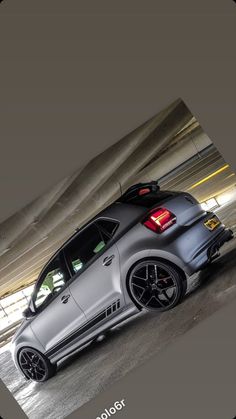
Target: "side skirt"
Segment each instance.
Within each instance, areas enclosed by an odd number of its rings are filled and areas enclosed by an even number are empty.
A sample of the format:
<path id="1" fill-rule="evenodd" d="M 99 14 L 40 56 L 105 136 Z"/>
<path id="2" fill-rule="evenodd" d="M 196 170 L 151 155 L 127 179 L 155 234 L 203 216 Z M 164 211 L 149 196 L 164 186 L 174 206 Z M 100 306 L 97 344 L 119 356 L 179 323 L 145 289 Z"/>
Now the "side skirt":
<path id="1" fill-rule="evenodd" d="M 103 332 L 120 323 L 133 315 L 138 313 L 139 311 L 136 307 L 132 305 L 118 313 L 115 312 L 119 310 L 119 300 L 115 303 L 114 303 L 105 310 L 92 319 L 83 326 L 76 330 L 75 332 L 46 352 L 45 351 L 45 355 L 49 358 L 51 362 L 56 362 L 68 355 L 88 344 L 92 340 L 99 336 Z M 116 309 L 114 305 L 114 304 L 116 304 Z"/>

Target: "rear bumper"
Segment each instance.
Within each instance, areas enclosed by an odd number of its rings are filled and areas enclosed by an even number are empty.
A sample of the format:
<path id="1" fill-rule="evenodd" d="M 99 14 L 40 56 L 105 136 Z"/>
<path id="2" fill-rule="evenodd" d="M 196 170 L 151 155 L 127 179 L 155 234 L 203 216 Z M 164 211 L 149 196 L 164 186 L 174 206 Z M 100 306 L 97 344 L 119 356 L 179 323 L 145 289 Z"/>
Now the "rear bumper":
<path id="1" fill-rule="evenodd" d="M 220 248 L 227 242 L 233 239 L 234 235 L 232 230 L 225 228 L 219 234 L 215 236 L 209 241 L 200 249 L 198 251 L 187 265 L 186 267 L 186 271 L 189 275 L 202 269 L 212 260 L 217 256 Z"/>
<path id="2" fill-rule="evenodd" d="M 234 236 L 233 231 L 230 229 L 226 229 L 215 239 L 214 239 L 210 247 L 209 246 L 207 252 L 208 256 L 208 260 L 209 262 L 213 259 L 215 254 L 217 253 L 221 246 L 223 246 L 224 243 L 230 241 Z"/>

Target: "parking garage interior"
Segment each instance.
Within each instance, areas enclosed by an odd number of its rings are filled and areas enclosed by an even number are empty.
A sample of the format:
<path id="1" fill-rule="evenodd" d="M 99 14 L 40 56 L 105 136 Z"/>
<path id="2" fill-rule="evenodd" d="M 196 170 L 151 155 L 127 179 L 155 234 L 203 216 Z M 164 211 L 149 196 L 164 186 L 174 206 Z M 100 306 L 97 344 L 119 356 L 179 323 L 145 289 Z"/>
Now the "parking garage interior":
<path id="1" fill-rule="evenodd" d="M 59 402 L 66 396 L 72 409 L 82 405 L 102 389 L 154 354 L 178 335 L 183 333 L 222 305 L 236 296 L 236 291 L 233 278 L 235 270 L 235 239 L 225 246 L 220 257 L 211 267 L 189 279 L 188 296 L 181 305 L 169 313 L 163 313 L 157 316 L 143 313 L 131 320 L 129 324 L 115 330 L 109 337 L 94 345 L 87 351 L 75 355 L 75 371 L 72 372 L 70 360 L 65 360 L 61 366 L 56 380 L 52 379 L 45 386 L 47 392 L 36 384 L 25 382 L 14 368 L 8 350 L 10 337 L 22 320 L 22 311 L 27 306 L 34 284 L 41 269 L 50 257 L 73 232 L 115 199 L 131 185 L 138 182 L 153 180 L 158 180 L 161 189 L 186 191 L 194 195 L 206 210 L 214 210 L 223 222 L 235 232 L 236 228 L 236 176 L 182 100 L 178 100 L 169 107 L 142 125 L 67 178 L 63 179 L 52 189 L 4 221 L 0 225 L 1 238 L 0 245 L 0 365 L 5 365 L 1 370 L 0 375 L 30 418 L 36 418 L 36 406 L 43 399 L 48 418 L 63 417 L 63 405 Z M 58 381 L 63 389 L 59 395 L 57 408 L 51 406 L 48 394 L 58 386 Z M 71 393 L 66 382 L 69 374 L 74 374 L 73 387 Z M 92 370 L 95 378 L 93 383 L 88 375 Z M 133 357 L 134 345 L 140 348 Z M 77 387 L 82 389 L 78 398 Z M 152 334 L 153 327 L 157 332 Z M 217 273 L 213 268 L 217 265 Z M 101 362 L 104 367 L 101 372 Z"/>

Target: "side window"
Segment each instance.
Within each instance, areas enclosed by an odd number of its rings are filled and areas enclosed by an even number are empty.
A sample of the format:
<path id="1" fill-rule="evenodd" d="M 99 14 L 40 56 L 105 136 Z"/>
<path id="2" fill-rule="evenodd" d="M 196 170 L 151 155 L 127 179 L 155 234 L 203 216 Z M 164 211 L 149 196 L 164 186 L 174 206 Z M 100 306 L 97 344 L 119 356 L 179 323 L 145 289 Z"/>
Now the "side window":
<path id="1" fill-rule="evenodd" d="M 62 263 L 60 255 L 58 255 L 46 268 L 42 274 L 39 280 L 39 287 L 35 296 L 34 301 L 36 308 L 38 308 L 50 300 L 65 284 L 68 279 L 68 274 L 63 262 Z"/>
<path id="2" fill-rule="evenodd" d="M 98 219 L 96 222 L 96 223 L 99 227 L 108 237 L 109 238 L 113 237 L 119 225 L 119 222 L 113 220 L 105 219 Z"/>
<path id="3" fill-rule="evenodd" d="M 72 268 L 75 273 L 82 269 L 95 255 L 102 251 L 106 244 L 106 240 L 102 236 L 99 230 L 95 224 L 92 224 L 80 233 L 68 244 L 64 250 L 68 261 Z"/>

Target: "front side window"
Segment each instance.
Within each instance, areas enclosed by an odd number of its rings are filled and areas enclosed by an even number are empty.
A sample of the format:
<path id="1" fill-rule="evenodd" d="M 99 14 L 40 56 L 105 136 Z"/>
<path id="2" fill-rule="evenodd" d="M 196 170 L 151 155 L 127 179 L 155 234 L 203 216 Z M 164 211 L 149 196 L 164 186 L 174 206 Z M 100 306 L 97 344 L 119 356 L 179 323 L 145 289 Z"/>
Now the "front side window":
<path id="1" fill-rule="evenodd" d="M 81 232 L 67 245 L 65 249 L 65 253 L 68 261 L 71 266 L 74 273 L 76 273 L 86 266 L 93 258 L 103 250 L 106 244 L 106 238 L 102 236 L 99 230 L 95 224 L 92 224 L 85 229 Z"/>
<path id="2" fill-rule="evenodd" d="M 61 259 L 60 255 L 59 255 L 51 261 L 39 279 L 38 286 L 34 299 L 34 303 L 36 308 L 45 305 L 49 301 L 50 301 L 55 294 L 60 291 L 65 284 L 68 279 L 68 274 Z"/>

